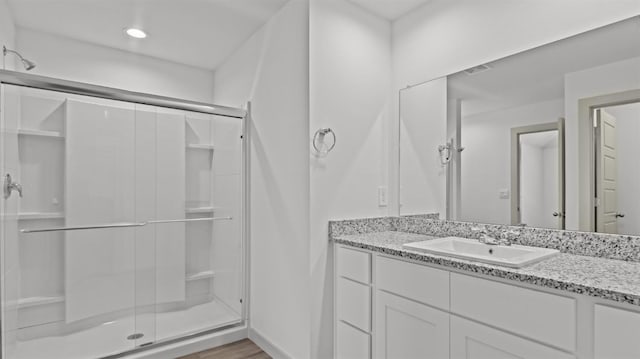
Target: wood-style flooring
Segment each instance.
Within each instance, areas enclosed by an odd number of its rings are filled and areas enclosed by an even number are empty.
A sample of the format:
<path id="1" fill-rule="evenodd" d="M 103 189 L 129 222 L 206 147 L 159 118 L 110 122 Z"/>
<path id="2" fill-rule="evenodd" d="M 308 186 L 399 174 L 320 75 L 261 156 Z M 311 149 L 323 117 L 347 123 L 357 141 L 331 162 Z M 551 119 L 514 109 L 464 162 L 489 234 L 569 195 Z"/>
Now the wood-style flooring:
<path id="1" fill-rule="evenodd" d="M 271 357 L 264 352 L 256 345 L 248 339 L 243 340 L 228 344 L 205 351 L 188 355 L 178 359 L 271 359 Z"/>

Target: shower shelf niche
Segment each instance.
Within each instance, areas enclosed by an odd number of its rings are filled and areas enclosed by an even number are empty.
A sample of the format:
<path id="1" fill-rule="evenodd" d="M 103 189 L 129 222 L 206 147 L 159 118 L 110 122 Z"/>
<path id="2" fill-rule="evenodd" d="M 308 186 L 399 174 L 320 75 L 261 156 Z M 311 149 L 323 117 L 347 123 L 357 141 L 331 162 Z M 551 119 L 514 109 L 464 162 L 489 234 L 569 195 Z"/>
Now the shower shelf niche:
<path id="1" fill-rule="evenodd" d="M 20 309 L 33 307 L 51 304 L 60 303 L 64 302 L 65 299 L 64 296 L 43 296 L 39 297 L 32 297 L 22 298 L 18 300 L 18 308 Z"/>
<path id="2" fill-rule="evenodd" d="M 52 219 L 64 219 L 65 217 L 64 213 L 62 212 L 21 212 L 23 213 L 18 213 L 18 219 L 21 220 L 31 220 Z"/>
<path id="3" fill-rule="evenodd" d="M 214 150 L 214 145 L 206 144 L 187 144 L 186 147 L 187 149 L 200 150 Z"/>
<path id="4" fill-rule="evenodd" d="M 186 208 L 185 212 L 188 214 L 211 213 L 215 212 L 218 208 L 211 206 L 206 206 L 204 207 L 194 207 Z"/>
<path id="5" fill-rule="evenodd" d="M 207 270 L 200 272 L 191 274 L 187 274 L 186 279 L 188 281 L 193 281 L 205 279 L 209 279 L 214 278 L 215 274 L 213 270 Z"/>
<path id="6" fill-rule="evenodd" d="M 18 135 L 25 136 L 45 137 L 50 138 L 57 138 L 62 139 L 65 137 L 63 133 L 58 131 L 41 130 L 33 129 L 19 129 L 18 131 Z"/>

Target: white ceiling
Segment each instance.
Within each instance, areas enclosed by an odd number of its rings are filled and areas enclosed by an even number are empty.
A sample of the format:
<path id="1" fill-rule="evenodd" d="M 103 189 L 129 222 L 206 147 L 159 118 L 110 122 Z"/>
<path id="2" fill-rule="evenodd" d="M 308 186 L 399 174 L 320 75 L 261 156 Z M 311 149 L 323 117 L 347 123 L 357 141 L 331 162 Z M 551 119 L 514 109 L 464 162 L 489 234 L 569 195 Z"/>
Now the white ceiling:
<path id="1" fill-rule="evenodd" d="M 433 0 L 347 0 L 358 5 L 370 11 L 371 12 L 389 20 L 393 21 L 401 17 L 411 11 Z"/>
<path id="2" fill-rule="evenodd" d="M 640 22 L 638 17 L 637 17 L 602 28 L 489 63 L 490 70 L 471 75 L 461 72 L 448 77 L 449 97 L 462 99 L 464 116 L 563 98 L 564 94 L 564 75 L 569 73 L 635 57 L 640 57 Z"/>
<path id="3" fill-rule="evenodd" d="M 206 69 L 214 69 L 246 40 L 283 6 L 289 0 L 54 0 L 8 0 L 17 26 L 46 32 L 136 53 L 160 58 Z M 130 39 L 123 32 L 123 28 L 132 26 L 140 27 L 148 33 L 148 38 L 143 40 Z"/>

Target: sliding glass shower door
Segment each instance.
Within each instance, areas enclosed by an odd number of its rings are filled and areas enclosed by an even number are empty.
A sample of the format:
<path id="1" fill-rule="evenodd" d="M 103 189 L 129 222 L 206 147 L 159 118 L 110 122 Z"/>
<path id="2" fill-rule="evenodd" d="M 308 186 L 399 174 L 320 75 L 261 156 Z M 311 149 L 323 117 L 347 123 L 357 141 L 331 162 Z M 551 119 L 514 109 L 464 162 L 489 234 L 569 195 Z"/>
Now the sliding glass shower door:
<path id="1" fill-rule="evenodd" d="M 242 322 L 243 270 L 242 213 L 243 189 L 243 121 L 238 119 L 9 85 L 2 85 L 2 146 L 0 155 L 3 187 L 2 220 L 2 324 L 3 358 L 98 358 Z"/>

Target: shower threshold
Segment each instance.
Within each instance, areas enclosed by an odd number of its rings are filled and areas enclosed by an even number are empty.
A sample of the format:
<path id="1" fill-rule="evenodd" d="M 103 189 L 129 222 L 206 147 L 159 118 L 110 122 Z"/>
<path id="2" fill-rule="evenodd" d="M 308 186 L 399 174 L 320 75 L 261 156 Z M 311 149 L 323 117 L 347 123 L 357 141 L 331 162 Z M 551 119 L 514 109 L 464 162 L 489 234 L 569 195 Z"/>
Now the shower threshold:
<path id="1" fill-rule="evenodd" d="M 159 342 L 168 341 L 196 333 L 240 322 L 240 316 L 224 305 L 216 301 L 213 301 L 194 306 L 184 310 L 151 314 L 142 314 L 135 317 L 126 317 L 81 331 L 62 336 L 53 336 L 17 342 L 14 348 L 7 348 L 7 359 L 39 359 L 43 358 L 54 359 L 82 359 L 107 357 L 134 350 Z M 145 333 L 136 331 L 136 322 L 155 321 L 155 333 Z M 133 334 L 136 338 L 131 339 Z"/>

